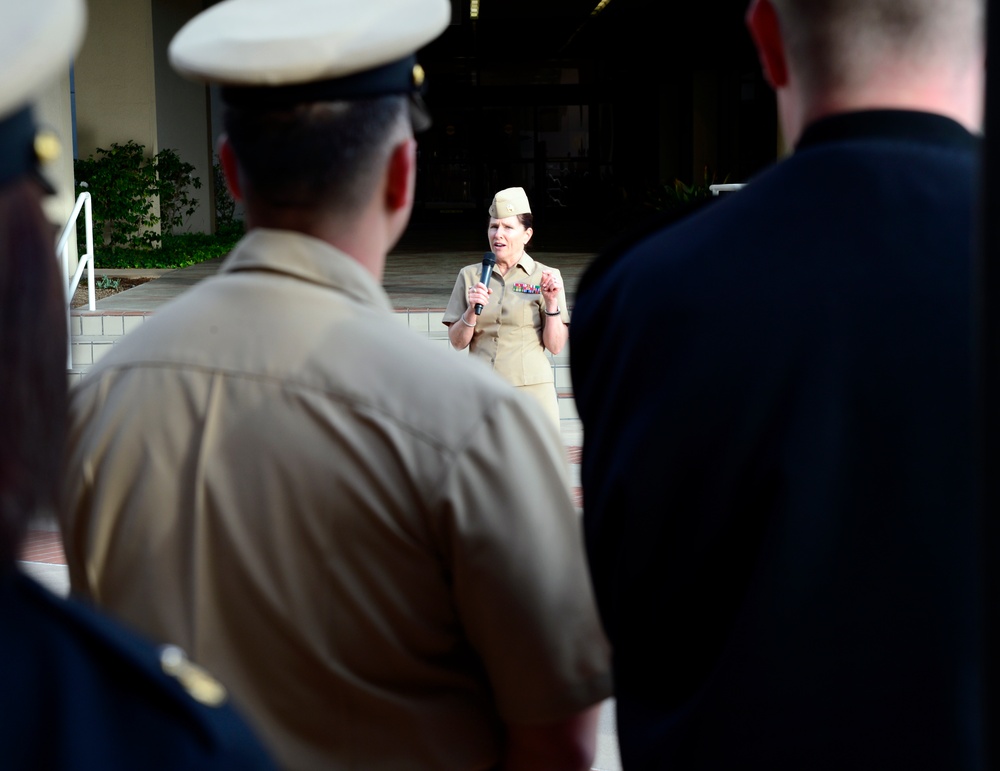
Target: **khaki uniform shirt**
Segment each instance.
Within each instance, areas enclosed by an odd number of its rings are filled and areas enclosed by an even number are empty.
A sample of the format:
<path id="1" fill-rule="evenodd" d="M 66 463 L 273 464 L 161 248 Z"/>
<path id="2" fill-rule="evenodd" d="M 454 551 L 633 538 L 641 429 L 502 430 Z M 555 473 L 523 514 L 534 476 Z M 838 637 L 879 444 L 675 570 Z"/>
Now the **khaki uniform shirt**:
<path id="1" fill-rule="evenodd" d="M 562 718 L 609 696 L 608 653 L 595 613 L 561 443 L 549 420 L 489 372 L 433 346 L 398 323 L 380 286 L 353 260 L 319 240 L 288 232 L 254 230 L 239 244 L 218 275 L 189 290 L 120 342 L 73 392 L 68 514 L 63 523 L 72 587 L 156 640 L 175 642 L 220 676 L 287 769 L 484 769 L 497 765 L 503 722 L 534 722 Z"/>
<path id="2" fill-rule="evenodd" d="M 469 347 L 470 355 L 488 363 L 496 373 L 515 386 L 522 386 L 553 382 L 552 365 L 542 343 L 542 329 L 547 320 L 570 323 L 564 291 L 560 291 L 559 300 L 560 317 L 547 317 L 540 288 L 542 271 L 551 271 L 561 283 L 559 271 L 537 262 L 525 253 L 504 277 L 494 269 L 489 286 L 493 292 L 478 321 Z M 482 263 L 467 266 L 460 271 L 442 321 L 446 324 L 457 323 L 468 307 L 468 290 L 481 280 Z"/>

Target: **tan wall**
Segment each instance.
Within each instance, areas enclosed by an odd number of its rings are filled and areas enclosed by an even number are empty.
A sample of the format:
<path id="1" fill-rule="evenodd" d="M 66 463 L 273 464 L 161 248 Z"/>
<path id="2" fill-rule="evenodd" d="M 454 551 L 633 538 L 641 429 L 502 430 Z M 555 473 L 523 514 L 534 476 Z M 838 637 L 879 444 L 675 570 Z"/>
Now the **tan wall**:
<path id="1" fill-rule="evenodd" d="M 76 126 L 77 156 L 88 159 L 99 148 L 107 149 L 113 142 L 124 144 L 131 140 L 145 147 L 147 155 L 155 155 L 159 148 L 156 136 L 156 95 L 153 74 L 153 22 L 150 0 L 88 0 L 87 32 L 74 69 L 76 92 Z M 100 254 L 101 236 L 95 234 L 96 248 Z M 154 204 L 154 215 L 159 216 L 159 207 Z"/>
<path id="2" fill-rule="evenodd" d="M 186 80 L 177 75 L 169 65 L 166 52 L 169 42 L 180 27 L 202 9 L 203 0 L 153 0 L 152 10 L 157 130 L 160 149 L 169 148 L 177 151 L 182 160 L 195 166 L 194 175 L 201 179 L 201 189 L 189 191 L 200 201 L 197 211 L 175 232 L 211 232 L 215 213 L 211 201 L 212 150 L 207 88 L 203 85 Z"/>
<path id="3" fill-rule="evenodd" d="M 89 0 L 89 18 L 87 35 L 76 65 L 77 144 L 79 157 L 88 158 L 99 148 L 132 140 L 145 146 L 148 156 L 168 147 L 177 151 L 181 159 L 193 165 L 203 187 L 191 192 L 200 202 L 197 210 L 178 231 L 211 231 L 214 211 L 210 201 L 212 159 L 206 87 L 183 80 L 172 71 L 167 60 L 167 46 L 177 30 L 204 7 L 203 0 Z"/>
<path id="4" fill-rule="evenodd" d="M 123 143 L 133 140 L 145 146 L 150 155 L 158 151 L 156 116 L 152 13 L 150 0 L 88 0 L 88 32 L 75 67 L 78 153 L 82 157 L 89 157 L 98 147 L 107 148 L 111 142 Z"/>
<path id="5" fill-rule="evenodd" d="M 113 143 L 124 144 L 131 140 L 144 146 L 147 155 L 154 155 L 158 150 L 154 77 L 152 15 L 150 0 L 89 0 L 87 33 L 75 67 L 77 150 L 79 158 L 91 157 L 98 148 L 106 149 Z M 95 234 L 99 255 L 102 236 Z M 158 216 L 158 202 L 154 202 L 154 216 Z"/>

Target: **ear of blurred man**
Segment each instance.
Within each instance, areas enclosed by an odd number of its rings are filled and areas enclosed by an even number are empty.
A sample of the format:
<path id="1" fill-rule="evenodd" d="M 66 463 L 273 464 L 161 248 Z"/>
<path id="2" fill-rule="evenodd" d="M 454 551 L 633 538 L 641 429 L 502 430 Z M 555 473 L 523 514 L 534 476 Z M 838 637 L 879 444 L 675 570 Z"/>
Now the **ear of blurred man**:
<path id="1" fill-rule="evenodd" d="M 384 204 L 386 213 L 389 219 L 392 233 L 390 239 L 393 246 L 407 226 L 412 210 L 416 177 L 416 141 L 411 137 L 402 141 L 394 147 L 387 164 L 384 180 Z"/>
<path id="2" fill-rule="evenodd" d="M 788 84 L 788 73 L 787 60 L 777 12 L 769 0 L 752 0 L 745 17 L 748 29 L 757 50 L 765 78 L 771 87 L 776 90 Z"/>
<path id="3" fill-rule="evenodd" d="M 223 135 L 219 141 L 218 154 L 228 190 L 235 201 L 242 202 L 244 198 L 239 172 L 239 165 L 232 146 L 227 136 Z"/>

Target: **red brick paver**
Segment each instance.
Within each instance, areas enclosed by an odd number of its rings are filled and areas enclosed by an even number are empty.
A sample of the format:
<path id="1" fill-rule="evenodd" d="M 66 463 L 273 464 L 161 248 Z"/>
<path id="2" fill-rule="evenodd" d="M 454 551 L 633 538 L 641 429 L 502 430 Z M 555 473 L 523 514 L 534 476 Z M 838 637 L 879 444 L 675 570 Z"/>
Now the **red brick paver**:
<path id="1" fill-rule="evenodd" d="M 66 561 L 60 532 L 45 530 L 43 531 L 29 531 L 22 546 L 20 560 L 24 561 L 60 565 L 65 565 Z"/>

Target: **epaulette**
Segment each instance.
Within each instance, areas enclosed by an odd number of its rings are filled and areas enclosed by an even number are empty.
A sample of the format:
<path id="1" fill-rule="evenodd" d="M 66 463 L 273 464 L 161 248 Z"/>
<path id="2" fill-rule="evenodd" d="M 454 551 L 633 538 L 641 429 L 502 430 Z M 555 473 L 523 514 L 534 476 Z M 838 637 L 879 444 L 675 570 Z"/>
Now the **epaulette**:
<path id="1" fill-rule="evenodd" d="M 7 679 L 7 707 L 16 700 L 23 712 L 6 720 L 3 769 L 79 767 L 121 771 L 128 769 L 240 769 L 244 771 L 273 771 L 274 766 L 259 740 L 239 713 L 222 683 L 173 645 L 156 646 L 81 601 L 61 599 L 21 573 L 0 579 L 0 609 L 12 623 L 0 635 L 0 648 L 17 657 L 20 670 Z"/>

